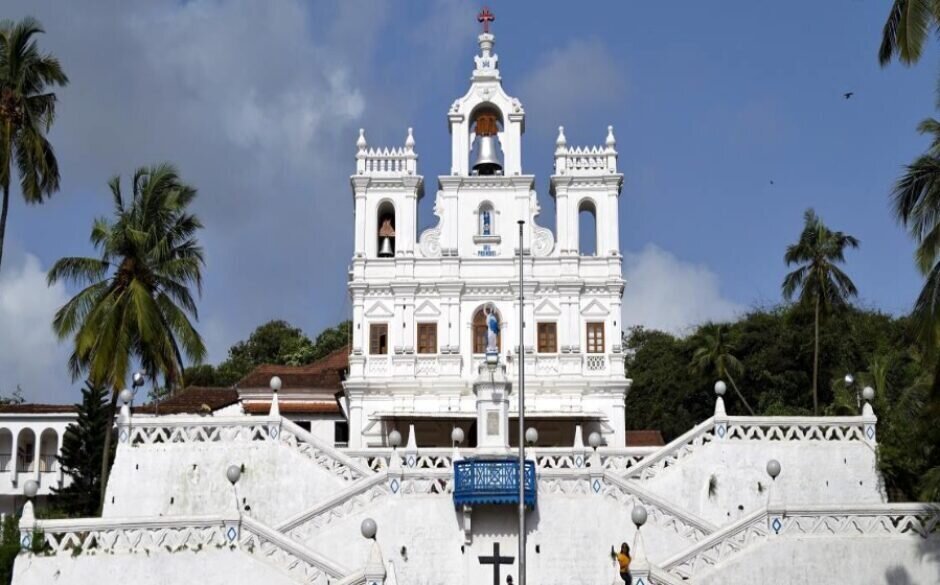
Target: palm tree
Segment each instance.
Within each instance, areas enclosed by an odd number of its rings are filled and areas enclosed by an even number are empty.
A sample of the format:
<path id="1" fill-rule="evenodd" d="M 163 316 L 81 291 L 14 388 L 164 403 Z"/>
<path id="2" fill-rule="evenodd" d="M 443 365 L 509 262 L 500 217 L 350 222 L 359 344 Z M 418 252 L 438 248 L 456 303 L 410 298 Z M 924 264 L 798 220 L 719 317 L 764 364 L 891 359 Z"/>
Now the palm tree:
<path id="1" fill-rule="evenodd" d="M 13 161 L 16 165 L 22 194 L 27 203 L 40 203 L 58 189 L 60 180 L 57 161 L 51 145 L 45 137 L 55 118 L 56 95 L 48 90 L 50 86 L 65 86 L 69 82 L 58 60 L 51 54 L 41 54 L 33 37 L 44 32 L 39 22 L 31 18 L 26 18 L 16 23 L 9 20 L 0 21 L 0 186 L 4 192 L 0 213 L 0 264 L 2 264 L 3 246 L 8 212 Z"/>
<path id="2" fill-rule="evenodd" d="M 205 345 L 188 317 L 199 318 L 189 286 L 195 285 L 201 294 L 201 269 L 204 265 L 203 254 L 195 236 L 202 223 L 186 209 L 196 195 L 195 189 L 181 182 L 177 172 L 170 164 L 137 169 L 133 178 L 131 200 L 125 203 L 119 176 L 108 182 L 114 201 L 114 219 L 98 218 L 91 229 L 91 240 L 100 257 L 68 257 L 60 259 L 48 273 L 49 285 L 63 279 L 85 287 L 56 312 L 52 327 L 61 340 L 72 335 L 75 347 L 68 363 L 74 379 L 85 376 L 93 383 L 111 387 L 110 417 L 112 421 L 118 392 L 124 388 L 134 361 L 138 362 L 155 386 L 160 376 L 165 386 L 177 388 L 182 378 L 184 353 L 192 362 L 201 362 L 206 355 Z M 110 427 L 105 439 L 105 457 L 102 463 L 102 503 L 107 481 L 111 436 Z"/>
<path id="3" fill-rule="evenodd" d="M 853 281 L 836 265 L 845 261 L 844 254 L 846 247 L 857 248 L 860 242 L 852 236 L 830 230 L 811 208 L 804 213 L 804 227 L 798 242 L 787 247 L 784 259 L 787 266 L 798 265 L 797 269 L 786 275 L 782 285 L 784 298 L 790 301 L 799 289 L 799 304 L 814 306 L 814 316 L 813 406 L 814 415 L 818 414 L 818 377 L 820 316 L 847 303 L 848 299 L 858 295 Z"/>
<path id="4" fill-rule="evenodd" d="M 729 331 L 727 324 L 718 324 L 710 323 L 701 327 L 696 336 L 700 342 L 693 354 L 691 365 L 694 369 L 702 373 L 714 372 L 719 379 L 728 379 L 738 397 L 753 417 L 755 413 L 738 388 L 733 376 L 743 371 L 743 365 L 733 353 L 736 348 L 728 341 Z"/>
<path id="5" fill-rule="evenodd" d="M 879 52 L 879 61 L 882 66 L 887 65 L 896 54 L 903 64 L 910 65 L 918 61 L 922 53 L 924 43 L 928 36 L 934 32 L 940 22 L 940 0 L 894 0 L 883 29 L 882 40 Z"/>

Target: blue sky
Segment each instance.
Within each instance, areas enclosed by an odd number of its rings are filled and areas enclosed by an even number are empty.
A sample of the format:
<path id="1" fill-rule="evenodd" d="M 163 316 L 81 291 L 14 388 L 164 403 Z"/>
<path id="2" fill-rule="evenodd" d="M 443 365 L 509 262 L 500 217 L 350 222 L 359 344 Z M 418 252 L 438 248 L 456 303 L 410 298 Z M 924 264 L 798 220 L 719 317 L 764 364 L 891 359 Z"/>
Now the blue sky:
<path id="1" fill-rule="evenodd" d="M 0 392 L 8 393 L 19 383 L 31 400 L 74 400 L 63 362 L 68 347 L 54 343 L 47 323 L 71 289 L 46 289 L 41 275 L 59 256 L 88 254 L 90 220 L 108 211 L 107 178 L 143 164 L 172 160 L 201 192 L 196 209 L 207 225 L 203 238 L 208 260 L 199 320 L 214 362 L 224 358 L 226 349 L 268 318 L 286 318 L 312 334 L 346 317 L 345 273 L 352 241 L 352 203 L 348 185 L 358 127 L 365 127 L 370 145 L 399 145 L 413 125 L 427 194 L 419 210 L 419 229 L 431 224 L 435 177 L 448 169 L 447 106 L 466 90 L 476 44 L 478 2 L 305 2 L 299 0 L 154 2 L 134 1 L 72 2 L 13 0 L 4 4 L 2 17 L 38 16 L 48 29 L 40 43 L 59 55 L 73 83 L 60 93 L 60 115 L 52 135 L 63 168 L 62 191 L 43 207 L 26 207 L 15 192 L 0 283 Z M 890 215 L 888 194 L 902 167 L 925 147 L 915 124 L 933 113 L 937 62 L 932 48 L 917 67 L 879 67 L 875 54 L 889 1 L 831 0 L 824 2 L 616 2 L 575 5 L 559 2 L 490 2 L 505 88 L 527 107 L 523 168 L 536 175 L 544 226 L 555 223 L 547 183 L 557 125 L 564 125 L 569 144 L 602 144 L 608 123 L 614 125 L 625 183 L 621 203 L 621 243 L 628 282 L 624 320 L 681 332 L 694 323 L 779 301 L 783 249 L 799 234 L 804 209 L 813 206 L 831 227 L 857 235 L 863 246 L 849 255 L 847 267 L 866 305 L 894 313 L 906 312 L 921 285 L 911 259 L 913 246 Z"/>

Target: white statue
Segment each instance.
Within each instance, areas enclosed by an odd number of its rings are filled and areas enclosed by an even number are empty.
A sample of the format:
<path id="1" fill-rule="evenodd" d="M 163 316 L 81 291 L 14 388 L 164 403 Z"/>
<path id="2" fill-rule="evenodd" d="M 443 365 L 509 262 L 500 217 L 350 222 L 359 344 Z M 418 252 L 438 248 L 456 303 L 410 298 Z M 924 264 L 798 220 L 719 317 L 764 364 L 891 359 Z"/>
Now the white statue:
<path id="1" fill-rule="evenodd" d="M 484 310 L 484 314 L 486 315 L 487 335 L 487 342 L 486 353 L 498 353 L 498 339 L 500 328 L 495 308 L 489 305 Z"/>

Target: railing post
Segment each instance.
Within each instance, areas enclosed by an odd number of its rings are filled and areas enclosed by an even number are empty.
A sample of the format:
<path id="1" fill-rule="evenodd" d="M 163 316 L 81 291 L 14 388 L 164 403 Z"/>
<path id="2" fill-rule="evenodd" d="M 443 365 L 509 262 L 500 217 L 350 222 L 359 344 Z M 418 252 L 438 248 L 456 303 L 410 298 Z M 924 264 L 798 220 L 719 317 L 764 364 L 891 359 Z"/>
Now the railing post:
<path id="1" fill-rule="evenodd" d="M 862 429 L 865 441 L 874 448 L 877 442 L 877 418 L 874 413 L 870 402 L 866 401 L 862 410 Z"/>
<path id="2" fill-rule="evenodd" d="M 723 396 L 726 390 L 726 385 L 722 380 L 718 380 L 715 384 L 714 388 L 716 396 L 716 401 L 714 415 L 714 425 L 713 432 L 715 437 L 720 440 L 726 438 L 728 431 L 728 417 L 726 413 L 723 400 Z"/>
<path id="3" fill-rule="evenodd" d="M 20 546 L 22 550 L 30 550 L 32 542 L 32 534 L 35 528 L 36 520 L 34 514 L 32 501 L 28 500 L 23 507 L 19 522 L 20 540 Z"/>
<path id="4" fill-rule="evenodd" d="M 409 436 L 405 451 L 405 463 L 407 467 L 412 468 L 416 467 L 417 463 L 418 450 L 415 427 L 412 423 L 409 427 Z"/>
<path id="5" fill-rule="evenodd" d="M 576 425 L 573 444 L 573 460 L 576 468 L 583 468 L 585 465 L 585 447 L 583 439 L 583 434 L 581 425 Z"/>

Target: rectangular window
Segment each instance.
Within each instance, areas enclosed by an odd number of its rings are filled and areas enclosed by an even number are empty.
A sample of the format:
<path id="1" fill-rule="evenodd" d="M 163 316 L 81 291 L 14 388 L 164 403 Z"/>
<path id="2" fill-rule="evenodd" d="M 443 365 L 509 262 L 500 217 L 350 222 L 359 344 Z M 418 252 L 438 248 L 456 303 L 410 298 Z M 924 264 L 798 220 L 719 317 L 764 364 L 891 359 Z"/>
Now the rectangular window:
<path id="1" fill-rule="evenodd" d="M 377 355 L 386 355 L 388 352 L 388 325 L 384 323 L 370 324 L 370 354 Z"/>
<path id="2" fill-rule="evenodd" d="M 345 421 L 334 421 L 334 447 L 347 447 L 349 439 L 349 427 L 348 422 L 344 420 Z"/>
<path id="3" fill-rule="evenodd" d="M 538 353 L 557 353 L 557 332 L 556 323 L 552 322 L 553 323 L 538 323 L 537 327 L 538 341 Z"/>
<path id="4" fill-rule="evenodd" d="M 604 330 L 604 322 L 598 323 L 587 323 L 587 353 L 604 353 L 605 349 Z"/>
<path id="5" fill-rule="evenodd" d="M 304 421 L 297 420 L 292 422 L 296 423 L 295 424 L 304 430 L 308 432 L 310 432 L 311 428 L 311 421 L 308 420 Z"/>
<path id="6" fill-rule="evenodd" d="M 418 337 L 417 350 L 419 354 L 433 354 L 437 353 L 437 323 L 419 323 L 417 326 L 417 333 Z"/>

